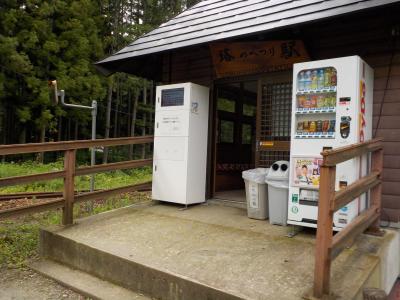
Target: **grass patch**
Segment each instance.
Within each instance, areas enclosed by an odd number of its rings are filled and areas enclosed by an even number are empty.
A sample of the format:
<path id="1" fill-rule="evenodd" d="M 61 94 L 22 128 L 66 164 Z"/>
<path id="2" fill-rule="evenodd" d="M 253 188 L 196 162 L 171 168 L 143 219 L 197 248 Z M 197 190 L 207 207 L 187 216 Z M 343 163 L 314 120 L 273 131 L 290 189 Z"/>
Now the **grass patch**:
<path id="1" fill-rule="evenodd" d="M 39 232 L 41 227 L 58 224 L 61 224 L 61 210 L 57 210 L 40 213 L 38 213 L 4 221 L 0 221 L 0 270 L 2 267 L 15 268 L 24 267 L 28 260 L 36 258 L 38 254 Z M 85 204 L 77 205 L 74 206 L 74 218 L 79 218 L 108 211 L 114 209 L 124 207 L 136 203 L 150 200 L 150 193 L 128 193 L 104 200 L 95 201 L 93 205 L 93 211 L 89 213 L 86 209 Z"/>
<path id="2" fill-rule="evenodd" d="M 109 172 L 95 174 L 95 189 L 106 189 L 119 187 L 129 185 L 143 183 L 151 180 L 152 174 L 152 168 L 148 166 L 135 169 L 111 171 Z M 32 161 L 17 163 L 0 163 L 0 178 L 6 177 L 36 174 L 47 172 L 62 170 L 63 168 L 63 162 L 59 161 L 52 163 L 42 164 Z M 63 187 L 63 179 L 56 179 L 48 181 L 36 182 L 28 184 L 4 187 L 0 188 L 0 193 L 36 192 L 44 191 L 48 192 L 55 191 L 62 191 Z M 90 182 L 90 175 L 81 176 L 75 177 L 75 190 L 88 190 Z"/>
<path id="3" fill-rule="evenodd" d="M 61 210 L 54 210 L 46 212 L 33 214 L 8 220 L 0 221 L 0 269 L 3 267 L 25 267 L 27 260 L 38 257 L 38 252 L 39 232 L 41 227 L 57 224 L 61 224 Z M 96 182 L 95 189 L 108 189 L 122 186 L 147 182 L 151 180 L 151 167 L 144 167 L 136 169 L 123 171 L 121 170 L 96 174 L 95 180 Z M 104 200 L 96 201 L 93 204 L 93 210 L 89 213 L 86 209 L 86 203 L 74 206 L 74 218 L 79 218 L 130 205 L 139 202 L 145 201 L 150 199 L 149 193 L 128 193 Z M 30 161 L 22 163 L 4 163 L 0 164 L 0 177 L 6 177 L 41 173 L 59 170 L 63 169 L 63 162 L 59 161 L 54 163 L 43 164 Z M 62 179 L 55 180 L 0 188 L 0 193 L 4 194 L 9 193 L 28 192 L 51 191 L 60 191 L 64 188 Z M 75 190 L 89 190 L 90 176 L 81 176 L 75 179 Z"/>

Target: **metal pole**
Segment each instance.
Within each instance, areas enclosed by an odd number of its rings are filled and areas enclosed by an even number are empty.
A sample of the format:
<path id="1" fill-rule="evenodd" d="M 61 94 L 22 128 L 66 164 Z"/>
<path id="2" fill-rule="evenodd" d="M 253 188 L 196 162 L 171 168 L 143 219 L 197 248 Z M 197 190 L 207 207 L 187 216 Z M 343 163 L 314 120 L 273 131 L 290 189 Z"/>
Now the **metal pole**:
<path id="1" fill-rule="evenodd" d="M 91 106 L 86 106 L 68 103 L 65 103 L 65 92 L 64 90 L 61 90 L 57 91 L 57 96 L 59 96 L 61 100 L 61 104 L 66 107 L 75 108 L 85 109 L 89 109 L 91 110 L 92 118 L 92 140 L 96 140 L 96 129 L 97 107 L 97 101 L 93 100 Z M 95 147 L 91 147 L 91 166 L 95 166 Z M 90 180 L 90 191 L 92 192 L 94 191 L 95 181 L 95 174 L 92 174 Z M 90 212 L 93 209 L 89 208 Z"/>
<path id="2" fill-rule="evenodd" d="M 94 100 L 92 102 L 92 108 L 91 112 L 92 116 L 92 140 L 96 140 L 96 128 L 97 108 L 97 102 L 98 101 Z M 90 180 L 90 191 L 92 192 L 94 191 L 95 183 L 95 174 L 92 174 Z M 91 166 L 94 166 L 95 164 L 95 147 L 92 147 L 91 150 Z"/>

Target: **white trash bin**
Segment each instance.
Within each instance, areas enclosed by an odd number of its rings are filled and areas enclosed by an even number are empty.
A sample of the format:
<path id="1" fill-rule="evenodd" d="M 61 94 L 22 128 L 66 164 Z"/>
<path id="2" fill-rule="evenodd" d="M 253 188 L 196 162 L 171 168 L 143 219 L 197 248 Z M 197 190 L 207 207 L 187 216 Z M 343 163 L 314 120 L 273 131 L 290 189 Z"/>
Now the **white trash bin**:
<path id="1" fill-rule="evenodd" d="M 246 195 L 247 209 L 247 213 L 249 218 L 264 220 L 268 218 L 268 198 L 267 185 L 265 182 L 265 177 L 268 170 L 267 168 L 258 168 L 247 170 L 242 172 L 242 177 L 245 182 Z"/>
<path id="2" fill-rule="evenodd" d="M 265 181 L 268 185 L 269 213 L 269 222 L 273 224 L 286 226 L 287 222 L 288 206 L 288 199 L 289 177 L 289 161 L 277 161 L 270 168 Z"/>

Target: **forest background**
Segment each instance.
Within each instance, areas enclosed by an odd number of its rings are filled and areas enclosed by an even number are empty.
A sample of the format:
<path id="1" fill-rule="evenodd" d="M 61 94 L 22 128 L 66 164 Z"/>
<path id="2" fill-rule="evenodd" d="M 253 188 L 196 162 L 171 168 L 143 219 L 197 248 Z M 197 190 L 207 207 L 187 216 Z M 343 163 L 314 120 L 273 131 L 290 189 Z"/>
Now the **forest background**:
<path id="1" fill-rule="evenodd" d="M 51 104 L 47 84 L 49 79 L 57 79 L 59 89 L 66 90 L 66 102 L 91 106 L 92 99 L 98 101 L 97 138 L 102 138 L 153 134 L 153 94 L 156 83 L 122 73 L 117 73 L 105 78 L 95 70 L 93 63 L 115 52 L 192 5 L 196 4 L 200 0 L 10 0 L 2 0 L 0 4 L 0 144 L 6 144 L 57 141 L 79 139 L 90 139 L 91 131 L 91 110 L 70 109 Z M 101 158 L 105 163 L 109 158 L 105 150 Z M 36 158 L 43 161 L 43 155 Z M 147 155 L 142 150 L 141 156 Z"/>

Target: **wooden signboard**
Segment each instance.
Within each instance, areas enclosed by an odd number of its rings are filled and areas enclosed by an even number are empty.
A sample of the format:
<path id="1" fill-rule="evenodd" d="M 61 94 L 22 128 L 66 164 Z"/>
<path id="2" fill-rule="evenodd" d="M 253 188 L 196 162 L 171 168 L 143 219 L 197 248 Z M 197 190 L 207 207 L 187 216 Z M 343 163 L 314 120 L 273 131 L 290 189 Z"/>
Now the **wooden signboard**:
<path id="1" fill-rule="evenodd" d="M 298 40 L 274 40 L 276 41 L 256 42 L 230 43 L 211 43 L 210 48 L 215 71 L 217 78 L 242 75 L 291 69 L 294 63 L 309 61 L 310 59 L 302 41 Z"/>

